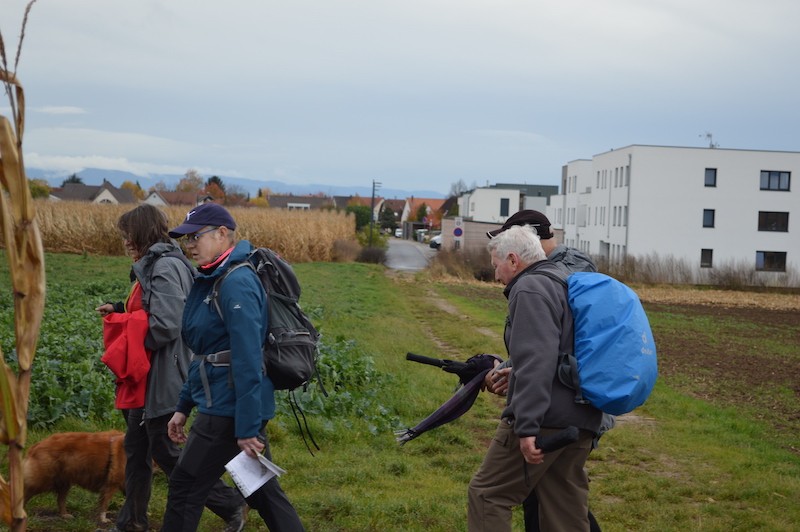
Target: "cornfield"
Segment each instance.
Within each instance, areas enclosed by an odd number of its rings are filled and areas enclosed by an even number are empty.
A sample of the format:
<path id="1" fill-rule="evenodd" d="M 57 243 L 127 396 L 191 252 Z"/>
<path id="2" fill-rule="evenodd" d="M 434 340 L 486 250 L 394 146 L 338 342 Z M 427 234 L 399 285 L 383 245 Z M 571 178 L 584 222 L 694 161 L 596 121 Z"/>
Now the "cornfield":
<path id="1" fill-rule="evenodd" d="M 355 221 L 352 215 L 334 211 L 292 211 L 262 208 L 231 207 L 230 211 L 238 226 L 236 232 L 239 238 L 251 241 L 255 246 L 272 248 L 291 262 L 331 261 L 335 259 L 335 242 L 340 241 L 355 241 Z M 136 206 L 126 205 L 92 204 L 93 203 L 38 200 L 36 204 L 36 215 L 45 251 L 52 252 L 103 255 L 121 255 L 125 253 L 122 240 L 116 226 L 119 216 Z M 170 227 L 175 227 L 181 223 L 190 207 L 186 206 L 161 207 L 170 220 Z"/>

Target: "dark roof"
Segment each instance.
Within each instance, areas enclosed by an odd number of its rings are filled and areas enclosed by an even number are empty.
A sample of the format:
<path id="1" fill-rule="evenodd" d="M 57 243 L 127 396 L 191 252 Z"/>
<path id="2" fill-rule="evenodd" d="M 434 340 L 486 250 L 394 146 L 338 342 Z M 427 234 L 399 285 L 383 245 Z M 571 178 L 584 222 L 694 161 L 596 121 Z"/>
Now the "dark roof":
<path id="1" fill-rule="evenodd" d="M 74 183 L 65 183 L 63 187 L 51 191 L 52 195 L 62 200 L 81 201 L 95 202 L 96 200 L 103 191 L 108 191 L 118 203 L 136 203 L 137 199 L 130 190 L 116 188 L 109 181 L 104 181 L 102 185 L 96 186 Z"/>
<path id="2" fill-rule="evenodd" d="M 404 199 L 385 199 L 383 206 L 384 209 L 388 208 L 399 215 L 401 215 L 404 209 L 405 204 L 406 200 Z"/>
<path id="3" fill-rule="evenodd" d="M 512 189 L 519 190 L 524 196 L 535 197 L 540 196 L 547 197 L 558 194 L 558 185 L 536 185 L 520 184 L 498 183 L 488 188 L 503 189 Z"/>

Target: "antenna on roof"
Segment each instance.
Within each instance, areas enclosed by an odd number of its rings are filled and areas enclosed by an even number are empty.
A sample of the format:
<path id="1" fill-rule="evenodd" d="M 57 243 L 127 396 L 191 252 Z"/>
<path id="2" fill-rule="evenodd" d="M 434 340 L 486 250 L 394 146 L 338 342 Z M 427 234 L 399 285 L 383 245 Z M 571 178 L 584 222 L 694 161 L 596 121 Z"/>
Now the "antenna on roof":
<path id="1" fill-rule="evenodd" d="M 708 139 L 709 145 L 708 147 L 712 149 L 720 147 L 719 146 L 719 144 L 713 142 L 713 136 L 711 132 L 705 132 L 705 134 L 698 136 L 707 138 Z"/>

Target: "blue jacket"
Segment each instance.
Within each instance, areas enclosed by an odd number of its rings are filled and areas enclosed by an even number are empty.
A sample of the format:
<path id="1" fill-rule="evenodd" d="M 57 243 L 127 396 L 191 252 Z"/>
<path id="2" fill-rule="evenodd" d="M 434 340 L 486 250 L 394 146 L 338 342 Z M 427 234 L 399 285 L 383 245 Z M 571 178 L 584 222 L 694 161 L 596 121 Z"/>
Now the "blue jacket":
<path id="1" fill-rule="evenodd" d="M 264 423 L 273 417 L 275 412 L 274 389 L 272 383 L 262 370 L 262 348 L 267 332 L 267 303 L 263 288 L 255 273 L 249 268 L 239 268 L 228 276 L 219 286 L 218 302 L 224 318 L 220 317 L 210 297 L 214 283 L 231 266 L 246 259 L 253 246 L 247 241 L 239 241 L 227 259 L 210 274 L 199 274 L 188 297 L 183 317 L 183 338 L 196 355 L 206 355 L 230 349 L 230 366 L 214 366 L 202 358 L 194 358 L 190 366 L 188 377 L 178 400 L 177 411 L 188 415 L 195 405 L 204 414 L 234 418 L 236 438 L 254 438 Z M 200 372 L 200 364 L 204 364 L 209 386 L 212 404 L 208 406 Z"/>

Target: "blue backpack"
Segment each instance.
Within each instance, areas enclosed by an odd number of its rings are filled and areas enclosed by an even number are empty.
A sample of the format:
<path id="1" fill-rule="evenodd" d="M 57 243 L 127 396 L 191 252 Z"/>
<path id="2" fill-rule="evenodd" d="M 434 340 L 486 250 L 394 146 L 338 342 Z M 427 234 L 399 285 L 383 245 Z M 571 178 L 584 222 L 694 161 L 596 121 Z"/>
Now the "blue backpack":
<path id="1" fill-rule="evenodd" d="M 569 275 L 566 280 L 548 272 L 537 272 L 558 281 L 567 288 L 569 305 L 574 318 L 574 353 L 563 353 L 559 362 L 559 380 L 576 391 L 576 402 L 590 404 L 608 414 L 619 415 L 630 412 L 645 402 L 654 387 L 658 372 L 655 343 L 647 316 L 637 295 L 626 285 L 604 274 L 595 272 L 576 272 Z"/>

